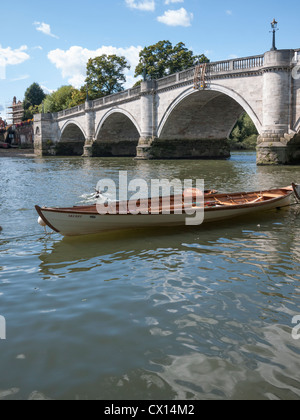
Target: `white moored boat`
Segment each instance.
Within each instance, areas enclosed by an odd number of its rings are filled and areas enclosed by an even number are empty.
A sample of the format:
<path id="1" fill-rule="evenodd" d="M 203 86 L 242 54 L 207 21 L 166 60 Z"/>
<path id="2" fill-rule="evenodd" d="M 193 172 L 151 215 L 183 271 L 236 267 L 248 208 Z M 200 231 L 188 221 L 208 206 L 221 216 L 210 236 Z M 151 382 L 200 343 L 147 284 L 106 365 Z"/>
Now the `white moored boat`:
<path id="1" fill-rule="evenodd" d="M 178 195 L 176 202 L 174 196 L 169 199 L 170 204 L 168 208 L 164 207 L 163 197 L 159 199 L 156 208 L 151 207 L 152 203 L 151 199 L 141 200 L 140 204 L 144 210 L 143 214 L 134 214 L 130 211 L 129 202 L 124 203 L 114 202 L 115 214 L 99 214 L 96 204 L 87 206 L 79 206 L 67 208 L 52 208 L 35 206 L 39 216 L 39 223 L 43 226 L 48 226 L 54 231 L 66 236 L 71 236 L 95 234 L 108 231 L 163 226 L 177 226 L 196 223 L 186 223 L 191 217 L 191 209 L 195 212 L 203 212 L 203 223 L 212 222 L 284 207 L 290 206 L 293 194 L 299 199 L 298 186 L 294 184 L 288 187 L 261 191 L 223 194 L 208 193 L 204 195 L 204 199 L 201 206 L 195 202 L 190 209 L 186 207 L 184 201 L 184 196 L 181 197 L 181 203 L 178 207 Z"/>

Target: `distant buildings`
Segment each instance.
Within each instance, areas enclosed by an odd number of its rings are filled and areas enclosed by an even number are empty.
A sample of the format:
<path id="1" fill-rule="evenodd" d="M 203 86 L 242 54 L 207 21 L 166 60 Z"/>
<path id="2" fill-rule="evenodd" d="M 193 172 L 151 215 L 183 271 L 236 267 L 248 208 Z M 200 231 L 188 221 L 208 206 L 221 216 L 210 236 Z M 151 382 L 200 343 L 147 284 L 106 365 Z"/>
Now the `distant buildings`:
<path id="1" fill-rule="evenodd" d="M 7 113 L 9 116 L 10 122 L 8 125 L 0 118 L 0 141 L 7 143 L 11 146 L 25 148 L 33 148 L 33 120 L 23 121 L 24 113 L 23 102 L 19 101 L 14 96 L 12 105 L 7 109 L 11 110 Z"/>
<path id="2" fill-rule="evenodd" d="M 0 117 L 0 130 L 1 130 L 5 129 L 6 125 L 5 121 L 1 119 L 3 118 Z"/>
<path id="3" fill-rule="evenodd" d="M 24 115 L 24 113 L 23 102 L 19 101 L 17 102 L 16 96 L 15 98 L 14 96 L 12 105 L 9 108 L 9 114 L 13 125 L 15 125 L 22 122 Z"/>

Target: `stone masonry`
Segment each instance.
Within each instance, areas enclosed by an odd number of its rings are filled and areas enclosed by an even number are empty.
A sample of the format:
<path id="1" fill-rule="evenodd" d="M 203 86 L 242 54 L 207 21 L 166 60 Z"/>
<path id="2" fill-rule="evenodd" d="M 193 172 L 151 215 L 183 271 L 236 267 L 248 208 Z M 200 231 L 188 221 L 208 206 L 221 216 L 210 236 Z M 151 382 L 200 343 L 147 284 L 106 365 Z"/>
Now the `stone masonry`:
<path id="1" fill-rule="evenodd" d="M 259 133 L 257 152 L 257 164 L 300 164 L 300 50 L 278 50 L 268 52 L 263 55 L 213 63 L 209 63 L 205 70 L 205 82 L 202 87 L 195 86 L 196 69 L 194 68 L 157 80 L 142 82 L 141 86 L 112 95 L 54 114 L 40 114 L 35 116 L 34 127 L 34 137 L 35 151 L 38 155 L 124 156 L 133 156 L 139 159 L 167 159 L 228 158 L 230 154 L 228 138 L 239 116 L 245 111 L 249 114 Z"/>

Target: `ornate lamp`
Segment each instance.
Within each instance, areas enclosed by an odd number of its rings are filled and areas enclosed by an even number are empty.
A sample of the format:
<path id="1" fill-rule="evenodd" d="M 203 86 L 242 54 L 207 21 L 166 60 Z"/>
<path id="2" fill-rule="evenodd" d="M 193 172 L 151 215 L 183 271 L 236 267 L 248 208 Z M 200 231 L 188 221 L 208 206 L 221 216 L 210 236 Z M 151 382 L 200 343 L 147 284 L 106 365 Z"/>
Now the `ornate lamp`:
<path id="1" fill-rule="evenodd" d="M 273 41 L 271 51 L 275 51 L 277 50 L 276 45 L 276 36 L 275 38 L 276 31 L 280 30 L 278 28 L 277 30 L 278 23 L 275 19 L 274 17 L 274 19 L 271 23 L 271 25 L 272 31 L 271 31 L 273 34 Z"/>

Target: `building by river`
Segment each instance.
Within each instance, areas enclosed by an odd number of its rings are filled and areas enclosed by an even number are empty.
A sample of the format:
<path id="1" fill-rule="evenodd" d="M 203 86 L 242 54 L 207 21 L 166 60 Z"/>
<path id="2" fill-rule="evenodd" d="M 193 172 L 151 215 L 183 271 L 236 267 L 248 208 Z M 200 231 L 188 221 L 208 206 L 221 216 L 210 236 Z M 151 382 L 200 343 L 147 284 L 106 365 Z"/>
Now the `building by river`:
<path id="1" fill-rule="evenodd" d="M 0 125 L 0 141 L 7 143 L 11 146 L 19 147 L 24 148 L 33 148 L 33 120 L 23 121 L 24 115 L 23 102 L 19 101 L 17 103 L 17 98 L 14 96 L 12 105 L 8 108 L 11 110 L 7 113 L 10 115 L 10 124 L 4 124 Z"/>
<path id="2" fill-rule="evenodd" d="M 22 122 L 24 115 L 24 113 L 23 102 L 19 101 L 17 103 L 17 98 L 15 97 L 14 96 L 12 105 L 8 108 L 10 110 L 8 114 L 11 116 L 12 124 L 14 125 Z"/>

